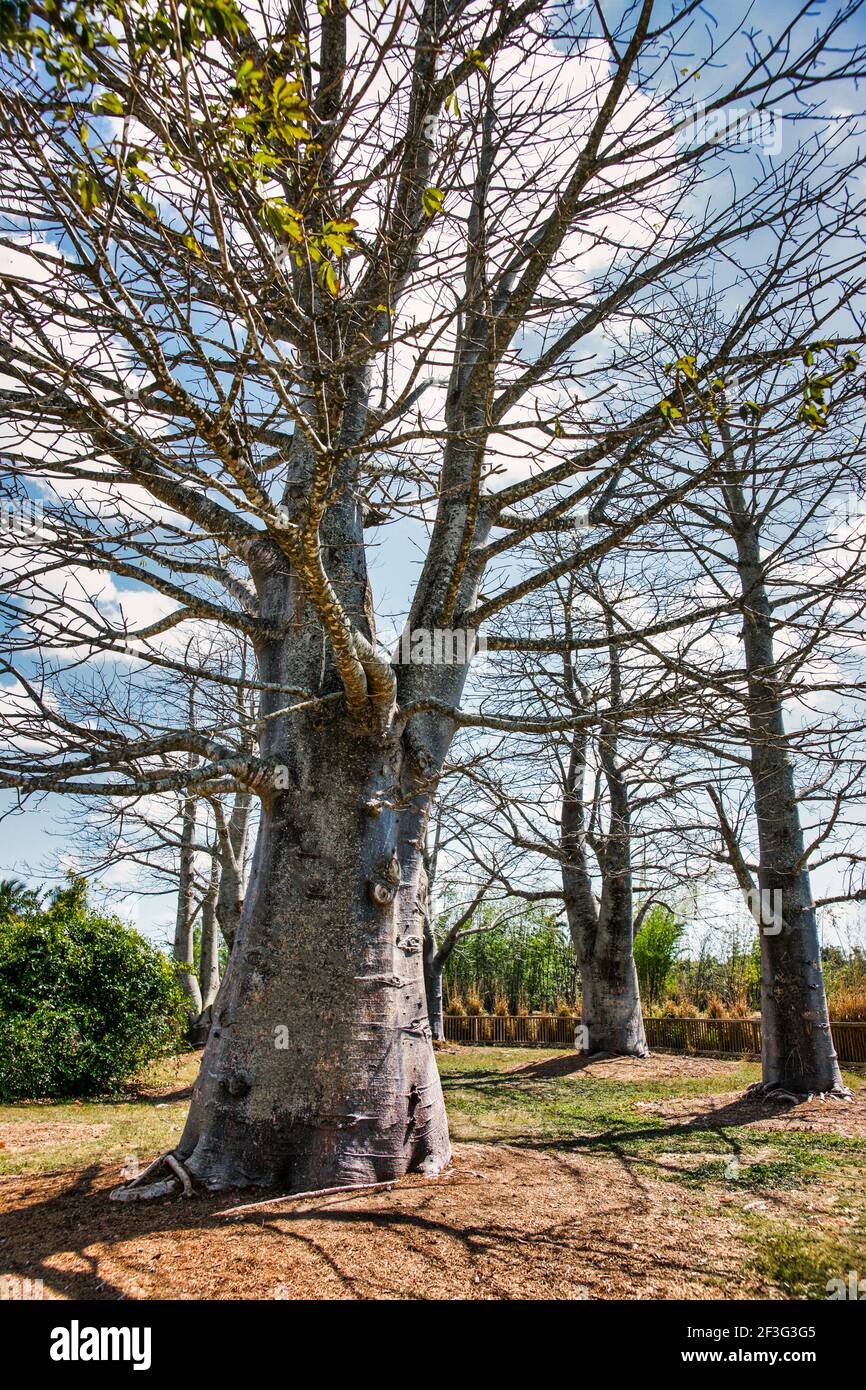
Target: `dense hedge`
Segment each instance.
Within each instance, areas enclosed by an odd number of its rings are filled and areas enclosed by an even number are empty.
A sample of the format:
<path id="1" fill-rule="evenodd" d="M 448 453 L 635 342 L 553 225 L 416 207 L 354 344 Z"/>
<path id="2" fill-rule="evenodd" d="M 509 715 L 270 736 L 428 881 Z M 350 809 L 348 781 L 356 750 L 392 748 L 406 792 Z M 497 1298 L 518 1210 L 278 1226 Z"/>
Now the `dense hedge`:
<path id="1" fill-rule="evenodd" d="M 35 1097 L 75 1096 L 115 1091 L 144 1064 L 179 1043 L 185 1016 L 183 995 L 171 964 L 157 949 L 115 917 L 98 912 L 87 904 L 85 885 L 78 881 L 56 895 L 51 907 L 0 918 L 0 1098 L 7 1101 Z"/>

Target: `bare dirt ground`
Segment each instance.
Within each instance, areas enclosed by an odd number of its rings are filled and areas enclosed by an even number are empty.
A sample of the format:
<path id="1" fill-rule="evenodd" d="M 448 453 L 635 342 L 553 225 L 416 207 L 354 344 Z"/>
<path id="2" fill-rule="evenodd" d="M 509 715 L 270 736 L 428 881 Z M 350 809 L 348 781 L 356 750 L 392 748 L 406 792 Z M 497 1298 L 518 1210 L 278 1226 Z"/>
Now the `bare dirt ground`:
<path id="1" fill-rule="evenodd" d="M 733 1276 L 741 1253 L 728 1217 L 699 1218 L 699 1198 L 664 1183 L 639 1181 L 614 1162 L 526 1153 L 505 1146 L 458 1145 L 452 1170 L 435 1181 L 408 1178 L 392 1189 L 256 1211 L 243 1218 L 221 1218 L 217 1213 L 235 1204 L 231 1198 L 202 1197 L 154 1206 L 117 1205 L 106 1200 L 117 1173 L 102 1171 L 3 1180 L 0 1261 L 5 1273 L 44 1278 L 46 1297 L 102 1299 L 337 1298 L 527 1299 L 538 1298 L 709 1298 L 721 1296 L 725 1276 Z"/>
<path id="2" fill-rule="evenodd" d="M 683 1123 L 702 1123 L 710 1113 L 719 1125 L 728 1124 L 748 1125 L 757 1129 L 832 1134 L 855 1139 L 866 1139 L 866 1089 L 855 1094 L 851 1101 L 825 1100 L 818 1098 L 796 1105 L 756 1099 L 736 1092 L 708 1097 L 677 1099 L 663 1104 L 638 1103 L 638 1108 L 649 1114 Z"/>
<path id="3" fill-rule="evenodd" d="M 816 1220 L 844 1235 L 857 1222 L 833 1182 L 757 1193 L 746 1184 L 681 1181 L 693 1166 L 719 1156 L 712 1137 L 754 1134 L 748 1162 L 774 1157 L 757 1133 L 791 1127 L 820 1144 L 822 1135 L 866 1136 L 866 1088 L 850 1103 L 813 1102 L 793 1108 L 742 1097 L 740 1063 L 664 1054 L 641 1061 L 500 1053 L 466 1049 L 447 1059 L 446 1092 L 458 1136 L 453 1166 L 435 1181 L 412 1176 L 386 1190 L 300 1199 L 227 1218 L 219 1213 L 264 1194 L 249 1192 L 140 1205 L 109 1203 L 108 1191 L 119 1182 L 119 1164 L 104 1161 L 106 1124 L 68 1123 L 25 1105 L 2 1129 L 0 1140 L 24 1170 L 34 1145 L 68 1143 L 70 1153 L 92 1153 L 93 1161 L 62 1159 L 60 1149 L 50 1148 L 53 1171 L 10 1171 L 0 1179 L 0 1274 L 44 1280 L 45 1297 L 97 1299 L 699 1299 L 785 1296 L 772 1273 L 765 1279 L 750 1263 L 749 1227 L 758 1219 L 793 1223 L 808 1231 Z M 134 1098 L 155 1126 L 160 1115 L 182 1116 L 188 1091 L 183 1074 L 170 1083 L 141 1087 Z M 640 1154 L 626 1142 L 626 1113 L 652 1134 Z M 543 1129 L 542 1118 L 552 1103 L 574 1109 L 575 1120 Z M 618 1118 L 590 1121 L 592 1097 L 611 1097 Z M 72 1131 L 89 1132 L 90 1148 L 77 1147 Z M 692 1083 L 695 1094 L 675 1094 Z M 482 1143 L 472 1133 L 483 1122 Z"/>

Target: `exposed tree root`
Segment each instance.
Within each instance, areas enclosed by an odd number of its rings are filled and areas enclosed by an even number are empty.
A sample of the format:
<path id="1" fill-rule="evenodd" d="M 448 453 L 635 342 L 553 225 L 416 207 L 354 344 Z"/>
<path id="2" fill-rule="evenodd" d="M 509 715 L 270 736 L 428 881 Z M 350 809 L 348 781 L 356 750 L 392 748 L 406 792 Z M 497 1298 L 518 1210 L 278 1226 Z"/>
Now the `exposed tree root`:
<path id="1" fill-rule="evenodd" d="M 120 1202 L 152 1201 L 182 1193 L 184 1197 L 191 1197 L 193 1193 L 193 1184 L 189 1174 L 184 1166 L 171 1151 L 159 1156 L 136 1177 L 126 1184 L 112 1190 L 109 1195 L 110 1200 Z M 143 1180 L 164 1165 L 169 1169 L 172 1176 L 147 1184 Z"/>
<path id="2" fill-rule="evenodd" d="M 192 1181 L 186 1169 L 180 1161 L 171 1153 L 166 1153 L 165 1158 L 166 1164 L 180 1181 L 183 1189 L 183 1195 L 190 1198 L 193 1194 L 193 1186 Z"/>
<path id="3" fill-rule="evenodd" d="M 157 1200 L 161 1198 L 175 1196 L 180 1190 L 180 1185 L 174 1178 L 139 1187 L 134 1187 L 130 1185 L 123 1186 L 112 1190 L 109 1195 L 109 1200 L 120 1202 L 141 1202 Z"/>
<path id="4" fill-rule="evenodd" d="M 795 1092 L 778 1082 L 756 1082 L 746 1088 L 746 1095 L 772 1102 L 800 1104 L 816 1099 L 823 1101 L 849 1101 L 853 1098 L 850 1089 L 844 1086 L 837 1086 L 823 1092 Z"/>
<path id="5" fill-rule="evenodd" d="M 395 1186 L 397 1179 L 389 1181 L 356 1185 L 345 1185 L 300 1192 L 269 1198 L 220 1211 L 216 1214 L 223 1217 L 241 1216 L 251 1211 L 289 1202 L 302 1201 L 330 1196 L 335 1194 L 362 1195 L 374 1190 L 389 1190 Z"/>
<path id="6" fill-rule="evenodd" d="M 649 1047 L 642 1050 L 636 1048 L 625 1051 L 608 1050 L 603 1048 L 582 1052 L 578 1051 L 577 1055 L 584 1059 L 587 1063 L 605 1060 L 615 1060 L 619 1058 L 629 1058 L 637 1060 L 644 1060 L 650 1057 L 651 1053 Z"/>

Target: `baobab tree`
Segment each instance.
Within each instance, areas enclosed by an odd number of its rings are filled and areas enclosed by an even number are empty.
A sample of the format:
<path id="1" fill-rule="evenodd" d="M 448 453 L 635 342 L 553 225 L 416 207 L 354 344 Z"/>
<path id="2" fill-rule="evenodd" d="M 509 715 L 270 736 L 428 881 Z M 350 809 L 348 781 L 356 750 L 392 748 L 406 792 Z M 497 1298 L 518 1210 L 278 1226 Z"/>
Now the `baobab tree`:
<path id="1" fill-rule="evenodd" d="M 837 401 L 836 428 L 829 429 L 824 405 L 829 374 L 813 370 L 800 407 L 814 423 L 814 438 L 793 438 L 782 407 L 795 389 L 783 364 L 753 381 L 748 429 L 727 410 L 696 413 L 704 418 L 703 445 L 723 460 L 717 489 L 682 504 L 690 525 L 682 533 L 704 555 L 713 551 L 716 588 L 736 595 L 742 618 L 740 700 L 734 724 L 747 748 L 758 850 L 757 874 L 751 875 L 718 790 L 708 787 L 727 855 L 758 924 L 761 948 L 763 1089 L 788 1094 L 843 1092 L 842 1081 L 833 1045 L 820 962 L 820 942 L 808 861 L 832 834 L 846 794 L 854 793 L 863 776 L 862 752 L 854 742 L 840 758 L 846 724 L 856 741 L 861 724 L 862 673 L 857 662 L 864 579 L 864 537 L 856 532 L 840 536 L 840 502 L 862 467 L 862 448 L 851 427 L 858 429 L 862 383 L 855 379 Z M 796 764 L 811 769 L 826 809 L 825 822 L 806 842 Z M 847 352 L 842 370 L 855 375 L 858 354 Z M 833 691 L 835 709 L 821 710 L 821 695 Z M 727 683 L 719 669 L 709 672 L 717 689 Z M 785 706 L 800 706 L 793 725 Z"/>
<path id="2" fill-rule="evenodd" d="M 693 641 L 695 630 L 717 618 L 719 606 L 700 612 L 689 589 L 682 590 L 665 575 L 663 558 L 651 545 L 601 568 L 588 566 L 564 576 L 515 615 L 522 629 L 536 631 L 543 656 L 503 648 L 486 663 L 481 678 L 489 704 L 516 709 L 540 722 L 572 715 L 576 727 L 520 742 L 500 740 L 461 772 L 469 790 L 449 807 L 468 860 L 500 890 L 515 898 L 557 898 L 565 914 L 581 978 L 582 1050 L 645 1057 L 647 1050 L 632 940 L 647 910 L 691 883 L 693 870 L 655 812 L 669 797 L 670 758 L 660 746 L 654 720 L 641 720 L 642 701 L 669 720 L 702 699 L 702 689 L 633 645 L 625 623 L 635 623 L 646 636 L 683 644 Z M 550 563 L 576 544 L 573 536 L 539 536 L 537 546 Z M 585 721 L 596 709 L 607 712 L 594 727 Z"/>
<path id="3" fill-rule="evenodd" d="M 4 571 L 10 620 L 5 787 L 98 796 L 241 788 L 262 802 L 250 885 L 186 1126 L 168 1169 L 211 1188 L 275 1183 L 298 1190 L 439 1171 L 449 1158 L 448 1130 L 424 1002 L 422 870 L 425 822 L 451 739 L 460 727 L 519 734 L 539 726 L 463 703 L 473 634 L 572 568 L 598 560 L 712 474 L 717 461 L 645 452 L 669 427 L 652 375 L 619 383 L 616 345 L 600 336 L 647 300 L 715 266 L 720 279 L 764 230 L 784 223 L 794 238 L 853 213 L 842 160 L 855 122 L 842 114 L 776 153 L 748 153 L 742 186 L 708 181 L 728 161 L 726 138 L 693 118 L 697 96 L 714 115 L 792 101 L 806 130 L 820 91 L 858 76 L 863 54 L 848 38 L 856 0 L 814 25 L 804 3 L 776 37 L 698 34 L 699 0 L 579 9 L 526 0 L 516 6 L 425 1 L 236 8 L 233 0 L 137 0 L 125 5 L 86 3 L 3 11 L 2 172 L 5 453 L 10 496 L 40 493 L 45 518 L 38 535 L 16 536 Z M 82 724 L 65 712 L 64 687 L 77 667 L 123 657 L 141 672 L 177 667 L 184 624 L 209 624 L 245 635 L 256 653 L 257 749 L 247 749 L 232 726 L 128 739 L 110 718 Z M 377 644 L 372 559 L 383 528 L 406 523 L 423 559 L 406 606 L 408 633 L 452 632 L 457 659 L 395 661 Z M 563 562 L 532 568 L 521 547 L 534 532 L 590 503 L 615 477 L 634 507 L 626 520 L 603 525 Z M 678 52 L 702 48 L 680 76 Z"/>

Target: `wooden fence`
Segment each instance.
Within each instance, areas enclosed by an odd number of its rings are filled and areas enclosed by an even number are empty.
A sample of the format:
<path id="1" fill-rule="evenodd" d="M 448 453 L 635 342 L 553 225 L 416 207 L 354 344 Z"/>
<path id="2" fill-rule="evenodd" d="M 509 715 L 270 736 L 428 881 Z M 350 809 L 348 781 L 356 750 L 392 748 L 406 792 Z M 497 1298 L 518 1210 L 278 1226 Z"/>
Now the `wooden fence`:
<path id="1" fill-rule="evenodd" d="M 575 1048 L 575 1030 L 577 1022 L 574 1018 L 549 1015 L 541 1016 L 459 1016 L 445 1014 L 444 1019 L 445 1040 L 471 1044 L 532 1045 Z"/>
<path id="2" fill-rule="evenodd" d="M 651 1047 L 690 1052 L 714 1052 L 736 1055 L 761 1055 L 761 1021 L 746 1019 L 726 1020 L 658 1017 L 644 1020 L 647 1043 Z"/>
<path id="3" fill-rule="evenodd" d="M 705 1052 L 736 1056 L 761 1054 L 761 1021 L 746 1019 L 725 1020 L 680 1018 L 644 1018 L 647 1041 L 650 1047 L 697 1053 Z M 480 1045 L 518 1045 L 574 1048 L 577 1019 L 556 1016 L 459 1016 L 446 1014 L 444 1018 L 445 1040 L 453 1042 Z M 834 1043 L 841 1063 L 866 1065 L 866 1022 L 834 1022 L 831 1026 Z"/>

